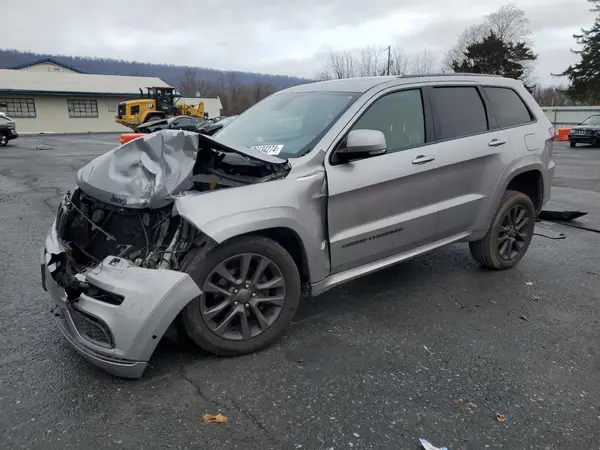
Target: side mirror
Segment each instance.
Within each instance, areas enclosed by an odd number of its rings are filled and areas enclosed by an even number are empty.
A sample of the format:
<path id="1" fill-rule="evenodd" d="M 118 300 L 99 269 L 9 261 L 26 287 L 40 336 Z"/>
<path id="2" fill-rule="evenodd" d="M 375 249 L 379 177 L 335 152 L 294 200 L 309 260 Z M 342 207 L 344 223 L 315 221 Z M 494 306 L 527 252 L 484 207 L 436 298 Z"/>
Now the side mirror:
<path id="1" fill-rule="evenodd" d="M 386 153 L 387 147 L 385 136 L 381 131 L 369 129 L 352 130 L 347 136 L 345 146 L 338 149 L 335 153 L 340 160 L 345 161 L 368 158 L 374 156 L 381 155 Z"/>

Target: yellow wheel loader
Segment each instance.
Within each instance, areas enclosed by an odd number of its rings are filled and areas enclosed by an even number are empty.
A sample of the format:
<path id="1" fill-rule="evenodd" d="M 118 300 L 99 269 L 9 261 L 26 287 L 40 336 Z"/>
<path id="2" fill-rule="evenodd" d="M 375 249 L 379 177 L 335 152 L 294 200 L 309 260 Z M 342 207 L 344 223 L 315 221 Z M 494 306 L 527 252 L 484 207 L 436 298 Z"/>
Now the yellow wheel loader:
<path id="1" fill-rule="evenodd" d="M 140 89 L 141 98 L 127 101 L 119 103 L 115 121 L 137 132 L 138 126 L 144 123 L 173 116 L 184 115 L 206 118 L 207 116 L 204 111 L 204 105 L 201 101 L 198 105 L 176 104 L 176 99 L 182 96 L 171 87 L 146 87 L 147 93 L 146 94 Z"/>

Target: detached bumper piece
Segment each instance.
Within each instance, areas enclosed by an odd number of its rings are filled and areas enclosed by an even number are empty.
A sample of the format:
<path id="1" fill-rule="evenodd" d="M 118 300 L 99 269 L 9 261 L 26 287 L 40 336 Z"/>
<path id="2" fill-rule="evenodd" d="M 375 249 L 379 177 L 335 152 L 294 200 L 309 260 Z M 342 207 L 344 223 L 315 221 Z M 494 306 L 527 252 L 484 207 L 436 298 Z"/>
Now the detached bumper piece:
<path id="1" fill-rule="evenodd" d="M 89 340 L 89 344 L 94 344 L 99 346 L 100 342 L 91 340 L 95 337 L 102 339 L 106 339 L 106 333 L 111 334 L 106 325 L 102 329 L 94 328 L 89 323 L 82 319 L 82 313 L 72 308 L 62 307 L 55 305 L 52 311 L 57 325 L 62 334 L 75 350 L 88 361 L 109 373 L 124 378 L 141 378 L 147 366 L 147 362 L 141 361 L 132 361 L 100 353 L 93 350 L 90 345 L 86 345 L 85 340 Z"/>
<path id="2" fill-rule="evenodd" d="M 110 255 L 96 265 L 81 273 L 71 274 L 64 264 L 67 252 L 56 235 L 56 224 L 54 224 L 41 251 L 42 285 L 51 297 L 49 308 L 60 330 L 69 343 L 87 360 L 115 376 L 140 379 L 158 343 L 175 318 L 187 303 L 202 294 L 199 288 L 187 274 L 172 270 L 142 268 L 125 259 Z M 81 284 L 76 296 L 66 293 L 74 282 Z"/>

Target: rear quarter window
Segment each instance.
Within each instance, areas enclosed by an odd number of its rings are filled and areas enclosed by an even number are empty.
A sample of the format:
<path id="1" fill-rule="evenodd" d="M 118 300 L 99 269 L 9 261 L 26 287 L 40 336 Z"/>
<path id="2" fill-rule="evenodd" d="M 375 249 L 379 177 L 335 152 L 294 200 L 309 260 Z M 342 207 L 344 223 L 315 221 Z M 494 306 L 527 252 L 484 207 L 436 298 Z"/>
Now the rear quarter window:
<path id="1" fill-rule="evenodd" d="M 437 140 L 442 140 L 456 138 L 488 131 L 488 122 L 485 107 L 482 99 L 476 87 L 434 87 L 432 92 L 433 96 L 433 104 L 435 112 L 435 134 Z"/>
<path id="2" fill-rule="evenodd" d="M 484 87 L 484 91 L 488 98 L 497 121 L 499 127 L 511 127 L 526 124 L 533 121 L 534 117 L 520 96 L 513 90 L 509 88 L 497 87 Z"/>

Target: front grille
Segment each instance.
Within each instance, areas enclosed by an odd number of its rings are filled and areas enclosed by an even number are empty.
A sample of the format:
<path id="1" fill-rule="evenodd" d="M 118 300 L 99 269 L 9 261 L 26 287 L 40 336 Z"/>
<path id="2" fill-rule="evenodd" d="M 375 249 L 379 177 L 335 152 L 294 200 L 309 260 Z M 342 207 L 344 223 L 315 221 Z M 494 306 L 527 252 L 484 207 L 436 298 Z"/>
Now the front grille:
<path id="1" fill-rule="evenodd" d="M 97 264 L 109 255 L 126 257 L 133 260 L 139 257 L 144 258 L 148 251 L 160 250 L 154 246 L 160 242 L 168 242 L 177 225 L 176 220 L 170 220 L 171 208 L 170 204 L 161 209 L 134 209 L 112 205 L 87 196 L 79 190 L 76 190 L 70 200 L 73 207 L 66 215 L 65 219 L 59 216 L 60 222 L 65 222 L 64 226 L 58 228 L 58 234 L 60 239 L 68 244 L 72 251 L 71 256 L 80 269 L 91 264 Z M 90 221 L 98 225 L 103 231 L 93 226 Z M 105 233 L 114 238 L 108 240 Z"/>
<path id="2" fill-rule="evenodd" d="M 86 339 L 100 346 L 107 348 L 114 348 L 114 345 L 112 335 L 106 324 L 100 320 L 73 307 L 69 307 L 69 313 L 75 327 L 80 335 Z"/>

